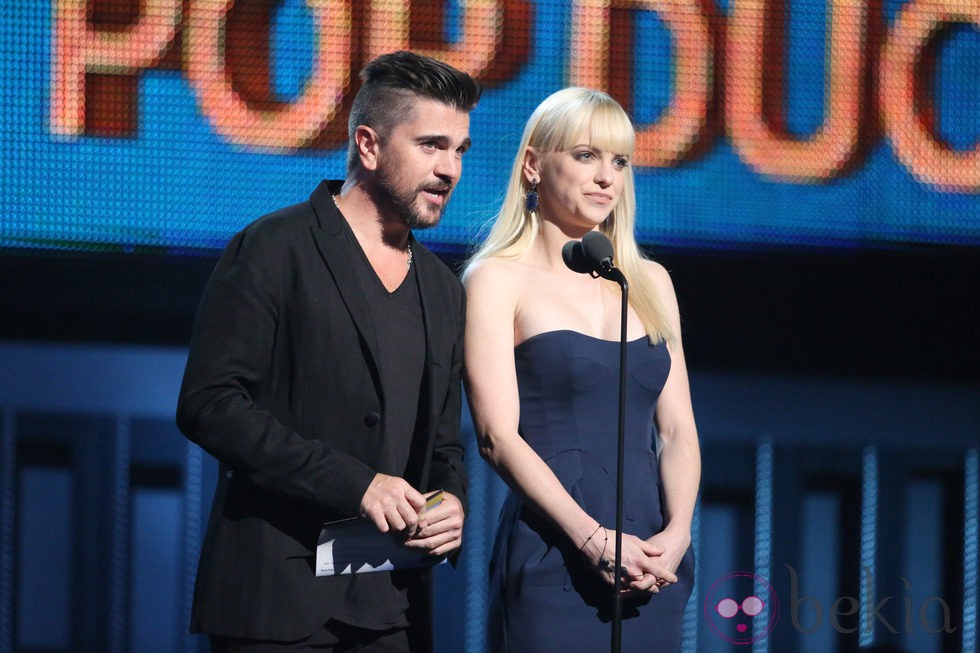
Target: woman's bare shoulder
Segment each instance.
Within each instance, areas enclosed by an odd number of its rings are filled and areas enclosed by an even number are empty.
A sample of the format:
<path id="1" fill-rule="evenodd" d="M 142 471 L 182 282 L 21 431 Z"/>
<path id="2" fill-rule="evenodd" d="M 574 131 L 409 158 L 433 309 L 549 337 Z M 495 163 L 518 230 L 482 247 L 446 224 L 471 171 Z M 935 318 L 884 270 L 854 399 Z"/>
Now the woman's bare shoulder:
<path id="1" fill-rule="evenodd" d="M 654 260 L 644 259 L 642 262 L 643 269 L 653 282 L 659 287 L 664 286 L 672 286 L 672 282 L 668 271 L 664 265 Z"/>
<path id="2" fill-rule="evenodd" d="M 520 277 L 520 271 L 521 265 L 516 259 L 495 256 L 483 259 L 470 264 L 464 271 L 462 277 L 463 283 L 468 287 L 472 285 L 497 284 L 508 284 L 517 283 Z"/>

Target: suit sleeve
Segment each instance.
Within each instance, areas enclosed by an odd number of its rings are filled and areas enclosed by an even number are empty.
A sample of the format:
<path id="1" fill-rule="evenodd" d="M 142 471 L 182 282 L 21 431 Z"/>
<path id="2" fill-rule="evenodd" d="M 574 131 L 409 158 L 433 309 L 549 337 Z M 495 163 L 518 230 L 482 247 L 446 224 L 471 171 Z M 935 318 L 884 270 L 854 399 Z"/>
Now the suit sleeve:
<path id="1" fill-rule="evenodd" d="M 460 291 L 456 324 L 456 337 L 453 347 L 451 362 L 450 379 L 437 424 L 431 462 L 430 489 L 443 489 L 452 493 L 460 500 L 465 511 L 467 507 L 467 487 L 466 474 L 463 459 L 463 447 L 460 438 L 461 392 L 461 373 L 463 357 L 463 340 L 465 320 L 465 296 Z"/>
<path id="2" fill-rule="evenodd" d="M 303 436 L 273 414 L 273 405 L 289 392 L 275 385 L 288 383 L 275 369 L 281 362 L 275 359 L 277 331 L 289 286 L 290 250 L 287 237 L 270 228 L 253 232 L 249 227 L 231 241 L 217 265 L 204 292 L 195 325 L 177 407 L 177 425 L 187 437 L 254 484 L 322 505 L 345 514 L 356 514 L 363 495 L 376 472 L 349 455 L 331 449 L 321 440 Z"/>

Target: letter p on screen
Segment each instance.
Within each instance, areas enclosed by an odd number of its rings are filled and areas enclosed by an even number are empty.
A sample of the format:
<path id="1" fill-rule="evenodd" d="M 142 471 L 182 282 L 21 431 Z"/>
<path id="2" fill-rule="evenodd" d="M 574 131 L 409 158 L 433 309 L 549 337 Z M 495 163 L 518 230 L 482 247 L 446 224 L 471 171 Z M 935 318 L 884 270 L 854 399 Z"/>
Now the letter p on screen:
<path id="1" fill-rule="evenodd" d="M 123 26 L 97 27 L 90 21 L 90 4 L 100 0 L 54 0 L 52 14 L 52 53 L 50 127 L 52 133 L 67 136 L 79 136 L 85 132 L 86 118 L 86 75 L 91 73 L 131 76 L 158 63 L 175 37 L 181 22 L 182 0 L 142 0 L 140 13 L 134 20 Z"/>

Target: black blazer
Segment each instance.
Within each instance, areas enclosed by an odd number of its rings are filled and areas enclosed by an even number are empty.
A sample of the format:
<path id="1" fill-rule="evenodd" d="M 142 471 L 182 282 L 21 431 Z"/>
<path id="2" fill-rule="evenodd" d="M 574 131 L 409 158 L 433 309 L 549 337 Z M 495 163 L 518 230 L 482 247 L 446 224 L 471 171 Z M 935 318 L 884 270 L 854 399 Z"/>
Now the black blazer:
<path id="1" fill-rule="evenodd" d="M 196 320 L 177 408 L 179 430 L 221 461 L 221 470 L 199 566 L 192 617 L 193 632 L 260 639 L 293 640 L 308 636 L 329 618 L 343 599 L 349 577 L 315 577 L 312 565 L 321 523 L 358 514 L 360 501 L 381 462 L 385 409 L 379 378 L 376 337 L 352 264 L 355 255 L 342 231 L 347 228 L 330 195 L 340 182 L 322 182 L 307 201 L 260 218 L 231 239 L 207 284 Z M 426 353 L 419 412 L 407 478 L 418 490 L 444 489 L 467 501 L 459 430 L 464 294 L 458 278 L 426 248 L 413 241 L 413 259 L 420 290 L 426 339 Z"/>

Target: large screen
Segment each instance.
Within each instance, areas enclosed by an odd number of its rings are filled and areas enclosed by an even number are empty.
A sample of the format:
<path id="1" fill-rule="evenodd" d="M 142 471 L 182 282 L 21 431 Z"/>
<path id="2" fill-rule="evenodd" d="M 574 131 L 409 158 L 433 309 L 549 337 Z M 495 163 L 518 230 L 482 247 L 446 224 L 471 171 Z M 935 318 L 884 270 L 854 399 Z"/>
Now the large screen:
<path id="1" fill-rule="evenodd" d="M 464 250 L 479 238 L 497 209 L 525 120 L 544 96 L 567 85 L 607 89 L 626 107 L 637 126 L 638 238 L 643 243 L 671 247 L 746 249 L 980 245 L 980 3 L 970 0 L 731 0 L 717 4 L 700 0 L 458 0 L 449 2 L 372 0 L 23 0 L 5 6 L 0 57 L 3 96 L 0 247 L 207 254 L 219 248 L 241 227 L 268 211 L 304 200 L 321 179 L 343 177 L 347 112 L 362 64 L 383 52 L 408 48 L 441 58 L 478 76 L 487 88 L 470 124 L 474 146 L 465 158 L 463 179 L 440 226 L 419 235 L 436 248 Z"/>

